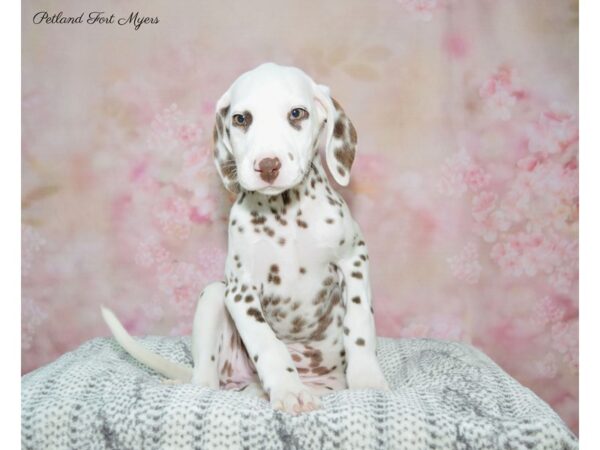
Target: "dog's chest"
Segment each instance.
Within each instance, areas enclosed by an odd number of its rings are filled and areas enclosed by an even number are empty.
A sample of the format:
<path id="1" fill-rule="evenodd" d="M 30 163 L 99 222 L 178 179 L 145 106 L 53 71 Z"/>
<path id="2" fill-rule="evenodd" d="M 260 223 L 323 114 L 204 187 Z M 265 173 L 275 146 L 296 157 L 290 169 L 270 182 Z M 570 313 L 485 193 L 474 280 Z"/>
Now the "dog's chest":
<path id="1" fill-rule="evenodd" d="M 232 210 L 230 221 L 229 241 L 230 245 L 226 273 L 230 276 L 236 276 L 257 289 L 260 294 L 263 315 L 280 339 L 287 342 L 310 341 L 319 341 L 341 333 L 344 307 L 342 300 L 341 278 L 333 262 L 344 238 L 343 205 L 332 195 L 328 201 L 327 195 L 320 196 L 292 191 L 289 201 L 278 199 L 272 202 L 250 198 L 241 203 L 237 203 Z"/>

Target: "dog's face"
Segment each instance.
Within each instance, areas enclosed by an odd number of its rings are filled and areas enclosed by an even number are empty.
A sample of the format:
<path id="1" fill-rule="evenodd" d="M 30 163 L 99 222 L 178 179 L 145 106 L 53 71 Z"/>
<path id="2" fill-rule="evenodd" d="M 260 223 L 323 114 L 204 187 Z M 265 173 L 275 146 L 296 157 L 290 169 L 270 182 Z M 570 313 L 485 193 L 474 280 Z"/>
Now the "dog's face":
<path id="1" fill-rule="evenodd" d="M 322 129 L 327 123 L 327 162 L 335 180 L 344 185 L 348 183 L 350 167 L 354 158 L 356 134 L 351 123 L 337 103 L 330 98 L 328 88 L 318 85 L 303 72 L 296 68 L 267 63 L 239 77 L 217 103 L 214 137 L 215 141 L 215 162 L 226 187 L 235 193 L 240 190 L 255 191 L 268 195 L 278 194 L 300 183 L 306 175 L 317 150 L 317 142 Z"/>

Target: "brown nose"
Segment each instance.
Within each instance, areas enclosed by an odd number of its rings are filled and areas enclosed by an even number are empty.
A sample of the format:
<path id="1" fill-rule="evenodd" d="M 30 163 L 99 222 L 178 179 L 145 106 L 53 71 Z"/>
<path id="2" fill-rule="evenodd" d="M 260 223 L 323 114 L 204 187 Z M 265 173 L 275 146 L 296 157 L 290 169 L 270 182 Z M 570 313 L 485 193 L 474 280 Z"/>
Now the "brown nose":
<path id="1" fill-rule="evenodd" d="M 261 179 L 269 183 L 271 183 L 277 178 L 281 164 L 280 160 L 277 158 L 263 158 L 259 163 L 259 170 Z"/>

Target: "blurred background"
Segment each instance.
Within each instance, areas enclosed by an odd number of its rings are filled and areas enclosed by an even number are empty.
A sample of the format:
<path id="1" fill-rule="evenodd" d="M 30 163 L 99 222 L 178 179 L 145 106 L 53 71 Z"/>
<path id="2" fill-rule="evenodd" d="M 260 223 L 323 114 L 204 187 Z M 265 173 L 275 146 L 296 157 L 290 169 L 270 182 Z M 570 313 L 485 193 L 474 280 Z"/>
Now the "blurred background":
<path id="1" fill-rule="evenodd" d="M 510 374 L 550 404 L 576 433 L 578 429 L 578 3 L 572 0 L 354 0 L 282 2 L 276 0 L 203 2 L 131 1 L 96 2 L 25 0 L 22 4 L 22 365 L 23 374 L 51 361 L 90 338 L 109 335 L 98 311 L 101 304 L 112 307 L 132 334 L 190 334 L 195 299 L 205 284 L 222 279 L 226 249 L 226 216 L 232 200 L 218 181 L 210 154 L 214 103 L 238 75 L 267 60 L 297 66 L 330 88 L 356 126 L 360 142 L 350 187 L 342 191 L 364 232 L 372 260 L 372 279 L 378 335 L 397 337 L 427 337 L 465 341 L 482 349 Z M 32 24 L 33 14 L 42 11 L 74 16 L 96 10 L 126 18 L 133 11 L 160 21 L 135 27 L 106 24 Z"/>

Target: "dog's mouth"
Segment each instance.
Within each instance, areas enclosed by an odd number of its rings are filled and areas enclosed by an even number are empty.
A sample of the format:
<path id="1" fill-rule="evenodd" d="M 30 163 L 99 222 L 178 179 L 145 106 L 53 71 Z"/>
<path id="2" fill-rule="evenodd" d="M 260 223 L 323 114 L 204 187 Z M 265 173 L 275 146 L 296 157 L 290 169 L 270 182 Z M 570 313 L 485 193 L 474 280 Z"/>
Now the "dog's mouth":
<path id="1" fill-rule="evenodd" d="M 283 192 L 293 188 L 297 186 L 302 183 L 306 176 L 304 172 L 301 172 L 292 182 L 279 185 L 275 183 L 264 186 L 257 189 L 254 191 L 269 196 L 281 194 Z"/>
<path id="2" fill-rule="evenodd" d="M 259 182 L 260 186 L 244 185 L 247 183 L 239 182 L 242 188 L 247 191 L 254 192 L 269 196 L 278 195 L 290 189 L 292 189 L 303 183 L 310 171 L 311 167 L 309 163 L 308 167 L 299 170 L 296 176 L 289 182 L 284 182 L 278 178 L 275 178 L 272 182 L 265 180 L 262 176 Z"/>

